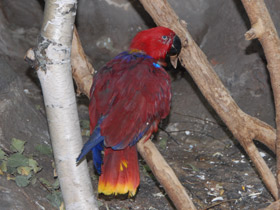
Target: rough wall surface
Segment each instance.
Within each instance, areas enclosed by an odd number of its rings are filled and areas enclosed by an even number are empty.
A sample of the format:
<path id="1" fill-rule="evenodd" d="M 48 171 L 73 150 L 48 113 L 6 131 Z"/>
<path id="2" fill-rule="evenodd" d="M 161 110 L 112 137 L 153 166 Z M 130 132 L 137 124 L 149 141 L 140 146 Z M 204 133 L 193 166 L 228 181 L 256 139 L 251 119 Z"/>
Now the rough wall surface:
<path id="1" fill-rule="evenodd" d="M 264 55 L 261 47 L 257 40 L 248 42 L 244 38 L 244 34 L 250 27 L 247 16 L 239 0 L 213 0 L 209 1 L 201 0 L 168 0 L 181 19 L 187 21 L 189 30 L 212 64 L 215 70 L 238 104 L 245 112 L 262 120 L 274 126 L 274 112 L 273 99 Z M 32 152 L 36 144 L 50 144 L 40 87 L 35 71 L 24 62 L 23 58 L 28 48 L 36 46 L 42 18 L 44 1 L 30 0 L 1 0 L 0 5 L 0 147 L 8 151 L 11 139 L 18 138 L 27 141 L 26 147 L 28 152 Z M 138 31 L 155 26 L 152 20 L 137 0 L 79 0 L 78 11 L 76 23 L 83 46 L 94 67 L 98 69 L 117 54 L 126 49 L 131 39 Z M 173 77 L 173 94 L 172 111 L 166 123 L 166 130 L 180 140 L 188 142 L 194 139 L 206 140 L 217 139 L 228 139 L 230 134 L 199 91 L 189 75 L 184 69 L 170 71 Z M 19 205 L 31 209 L 30 204 L 35 209 L 41 207 L 34 202 L 23 201 L 27 197 L 19 197 L 19 203 L 12 203 L 19 189 L 14 184 L 9 191 L 0 191 L 0 198 L 1 208 L 8 209 L 17 209 Z M 277 29 L 280 31 L 280 1 L 266 0 L 267 5 Z M 47 192 L 40 192 L 40 187 L 34 187 L 27 195 L 49 209 L 45 196 Z M 166 200 L 157 204 L 159 209 L 172 209 L 172 205 Z M 51 161 L 43 158 L 41 162 L 46 164 L 43 168 L 50 169 L 46 174 L 52 174 L 51 167 Z M 87 119 L 86 106 L 81 105 L 80 117 Z M 143 200 L 147 199 L 140 190 L 138 198 Z M 151 184 L 142 183 L 142 191 Z M 80 98 L 81 104 L 87 104 L 86 99 Z M 167 156 L 173 156 L 168 150 L 164 150 Z M 8 189 L 9 184 L 5 183 L 5 189 Z M 1 182 L 7 181 L 0 176 Z"/>

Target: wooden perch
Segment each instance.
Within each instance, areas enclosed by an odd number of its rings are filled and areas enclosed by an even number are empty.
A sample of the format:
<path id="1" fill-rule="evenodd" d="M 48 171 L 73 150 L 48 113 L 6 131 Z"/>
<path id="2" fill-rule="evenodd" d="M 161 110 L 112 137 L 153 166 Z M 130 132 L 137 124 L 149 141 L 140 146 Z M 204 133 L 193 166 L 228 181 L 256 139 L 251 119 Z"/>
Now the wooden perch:
<path id="1" fill-rule="evenodd" d="M 264 24 L 262 20 L 260 19 L 258 19 L 253 25 L 252 23 L 252 27 L 247 33 L 246 31 L 245 36 L 246 40 L 250 40 L 254 39 L 258 37 L 261 37 L 264 32 Z"/>
<path id="2" fill-rule="evenodd" d="M 74 27 L 73 37 L 72 44 L 71 60 L 72 70 L 72 74 L 78 88 L 78 93 L 82 93 L 86 95 L 89 97 L 90 90 L 92 82 L 92 76 L 94 73 L 94 69 L 90 63 L 89 62 L 86 55 L 85 54 L 80 41 L 76 27 Z"/>
<path id="3" fill-rule="evenodd" d="M 164 188 L 178 210 L 194 210 L 196 209 L 194 205 L 183 187 L 173 171 L 161 155 L 154 144 L 149 140 L 145 142 L 143 140 L 144 138 L 138 142 L 137 147 L 138 151 L 149 166 L 155 176 Z M 79 40 L 78 34 L 75 29 L 73 37 L 71 62 L 73 71 L 73 77 L 80 91 L 89 97 L 90 93 L 90 89 L 92 82 L 92 76 L 93 68 L 89 63 Z"/>
<path id="4" fill-rule="evenodd" d="M 275 198 L 278 199 L 278 192 L 275 178 L 260 154 L 252 140 L 254 139 L 260 141 L 273 151 L 275 152 L 275 142 L 276 136 L 275 129 L 263 122 L 253 117 L 248 115 L 241 110 L 230 95 L 208 61 L 206 56 L 196 44 L 187 30 L 186 25 L 183 21 L 180 21 L 178 17 L 166 0 L 156 0 L 152 1 L 146 0 L 140 0 L 146 10 L 151 16 L 157 25 L 159 25 L 171 28 L 180 38 L 183 44 L 183 46 L 179 58 L 181 63 L 188 71 L 204 96 L 224 122 L 235 137 L 243 147 L 251 159 L 267 187 Z"/>
<path id="5" fill-rule="evenodd" d="M 279 210 L 280 208 L 280 200 L 278 200 L 274 202 L 269 205 L 268 207 L 260 209 L 258 210 Z"/>
<path id="6" fill-rule="evenodd" d="M 252 1 L 242 0 L 242 2 L 249 17 L 251 24 L 251 28 L 245 35 L 246 39 L 257 38 L 260 42 L 264 50 L 264 51 L 268 65 L 267 66 L 270 75 L 273 92 L 276 114 L 276 122 L 277 132 L 276 145 L 277 167 L 277 174 L 278 188 L 278 192 L 280 192 L 280 130 L 280 41 L 275 27 L 269 13 L 263 0 L 256 0 Z"/>
<path id="7" fill-rule="evenodd" d="M 194 205 L 185 190 L 185 189 L 180 182 L 173 171 L 159 152 L 151 140 L 144 142 L 143 139 L 138 142 L 137 147 L 138 150 L 141 155 L 149 166 L 157 180 L 161 183 L 165 190 L 168 195 L 176 207 L 177 209 L 186 210 L 191 210 L 196 209 Z"/>

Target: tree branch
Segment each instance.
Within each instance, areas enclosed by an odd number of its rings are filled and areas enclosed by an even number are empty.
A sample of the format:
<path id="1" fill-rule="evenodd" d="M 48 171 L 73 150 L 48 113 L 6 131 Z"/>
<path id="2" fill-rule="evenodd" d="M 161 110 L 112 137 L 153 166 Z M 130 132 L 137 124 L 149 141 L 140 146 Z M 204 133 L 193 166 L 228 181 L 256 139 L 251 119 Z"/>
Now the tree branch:
<path id="1" fill-rule="evenodd" d="M 92 186 L 86 162 L 76 165 L 76 158 L 80 153 L 82 146 L 82 138 L 80 130 L 76 99 L 71 71 L 71 65 L 70 61 L 72 36 L 77 4 L 76 0 L 67 1 L 63 0 L 46 0 L 45 6 L 44 17 L 39 39 L 39 42 L 36 50 L 29 50 L 26 57 L 36 70 L 40 81 L 43 93 L 49 128 L 57 171 L 61 189 L 66 209 L 72 210 L 81 209 L 90 209 L 94 210 L 98 209 L 94 199 Z"/>
<path id="2" fill-rule="evenodd" d="M 137 144 L 137 148 L 139 152 L 149 166 L 152 171 L 154 175 L 164 188 L 166 192 L 178 210 L 194 210 L 196 209 L 194 205 L 185 190 L 185 189 L 180 182 L 173 171 L 165 160 L 161 155 L 150 139 L 146 143 L 142 138 Z"/>
<path id="3" fill-rule="evenodd" d="M 280 192 L 280 130 L 280 41 L 275 27 L 269 13 L 263 0 L 259 0 L 251 1 L 241 0 L 249 17 L 251 24 L 251 28 L 245 35 L 246 39 L 251 39 L 258 38 L 264 50 L 266 58 L 268 64 L 267 67 L 270 74 L 271 82 L 274 96 L 274 100 L 276 113 L 276 121 L 277 133 L 276 144 L 277 166 L 277 174 L 278 188 L 278 192 Z"/>
<path id="4" fill-rule="evenodd" d="M 74 27 L 73 37 L 72 44 L 71 60 L 72 70 L 72 74 L 78 88 L 78 93 L 83 93 L 89 97 L 90 90 L 92 82 L 92 76 L 94 73 L 94 69 L 90 63 L 89 62 L 86 55 L 85 54 L 80 41 L 76 27 Z"/>
<path id="5" fill-rule="evenodd" d="M 230 95 L 227 89 L 226 89 L 208 61 L 206 56 L 195 43 L 187 29 L 185 21 L 180 21 L 178 17 L 166 0 L 156 0 L 152 1 L 144 0 L 140 0 L 146 10 L 151 16 L 157 25 L 159 25 L 171 28 L 180 38 L 183 44 L 183 46 L 179 58 L 181 63 L 188 71 L 204 96 L 224 122 L 232 133 L 239 141 L 254 163 L 264 182 L 274 197 L 277 198 L 278 194 L 276 187 L 276 182 L 275 178 L 256 148 L 253 142 L 253 138 L 263 143 L 274 152 L 275 150 L 275 140 L 276 138 L 275 131 L 272 127 L 261 121 L 244 113 L 237 105 Z"/>
<path id="6" fill-rule="evenodd" d="M 278 200 L 274 202 L 269 205 L 268 207 L 260 209 L 258 210 L 279 210 L 280 208 L 280 200 Z"/>

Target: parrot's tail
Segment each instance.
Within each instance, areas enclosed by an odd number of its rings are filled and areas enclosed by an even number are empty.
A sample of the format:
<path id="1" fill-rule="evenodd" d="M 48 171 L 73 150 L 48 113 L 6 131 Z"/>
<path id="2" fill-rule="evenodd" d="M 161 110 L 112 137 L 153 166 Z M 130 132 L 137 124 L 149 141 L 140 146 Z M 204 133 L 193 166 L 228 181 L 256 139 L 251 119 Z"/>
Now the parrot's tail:
<path id="1" fill-rule="evenodd" d="M 120 194 L 124 194 L 128 193 L 131 197 L 135 195 L 140 182 L 139 173 L 138 158 L 137 154 L 136 145 L 132 146 L 129 146 L 124 149 L 120 150 L 114 150 L 110 148 L 105 147 L 105 151 L 104 156 L 101 175 L 99 179 L 98 192 L 107 195 L 115 194 L 114 195 Z"/>

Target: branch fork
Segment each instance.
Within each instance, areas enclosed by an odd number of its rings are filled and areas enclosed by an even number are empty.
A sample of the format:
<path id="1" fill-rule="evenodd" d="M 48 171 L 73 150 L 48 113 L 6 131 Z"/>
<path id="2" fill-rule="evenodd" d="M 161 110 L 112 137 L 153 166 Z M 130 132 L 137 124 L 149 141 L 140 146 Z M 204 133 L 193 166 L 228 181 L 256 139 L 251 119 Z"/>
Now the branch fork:
<path id="1" fill-rule="evenodd" d="M 252 26 L 250 30 L 245 33 L 245 39 L 248 40 L 252 40 L 258 38 L 259 38 L 264 34 L 265 30 L 264 24 L 262 20 L 263 19 L 258 18 L 256 23 L 252 24 Z"/>

